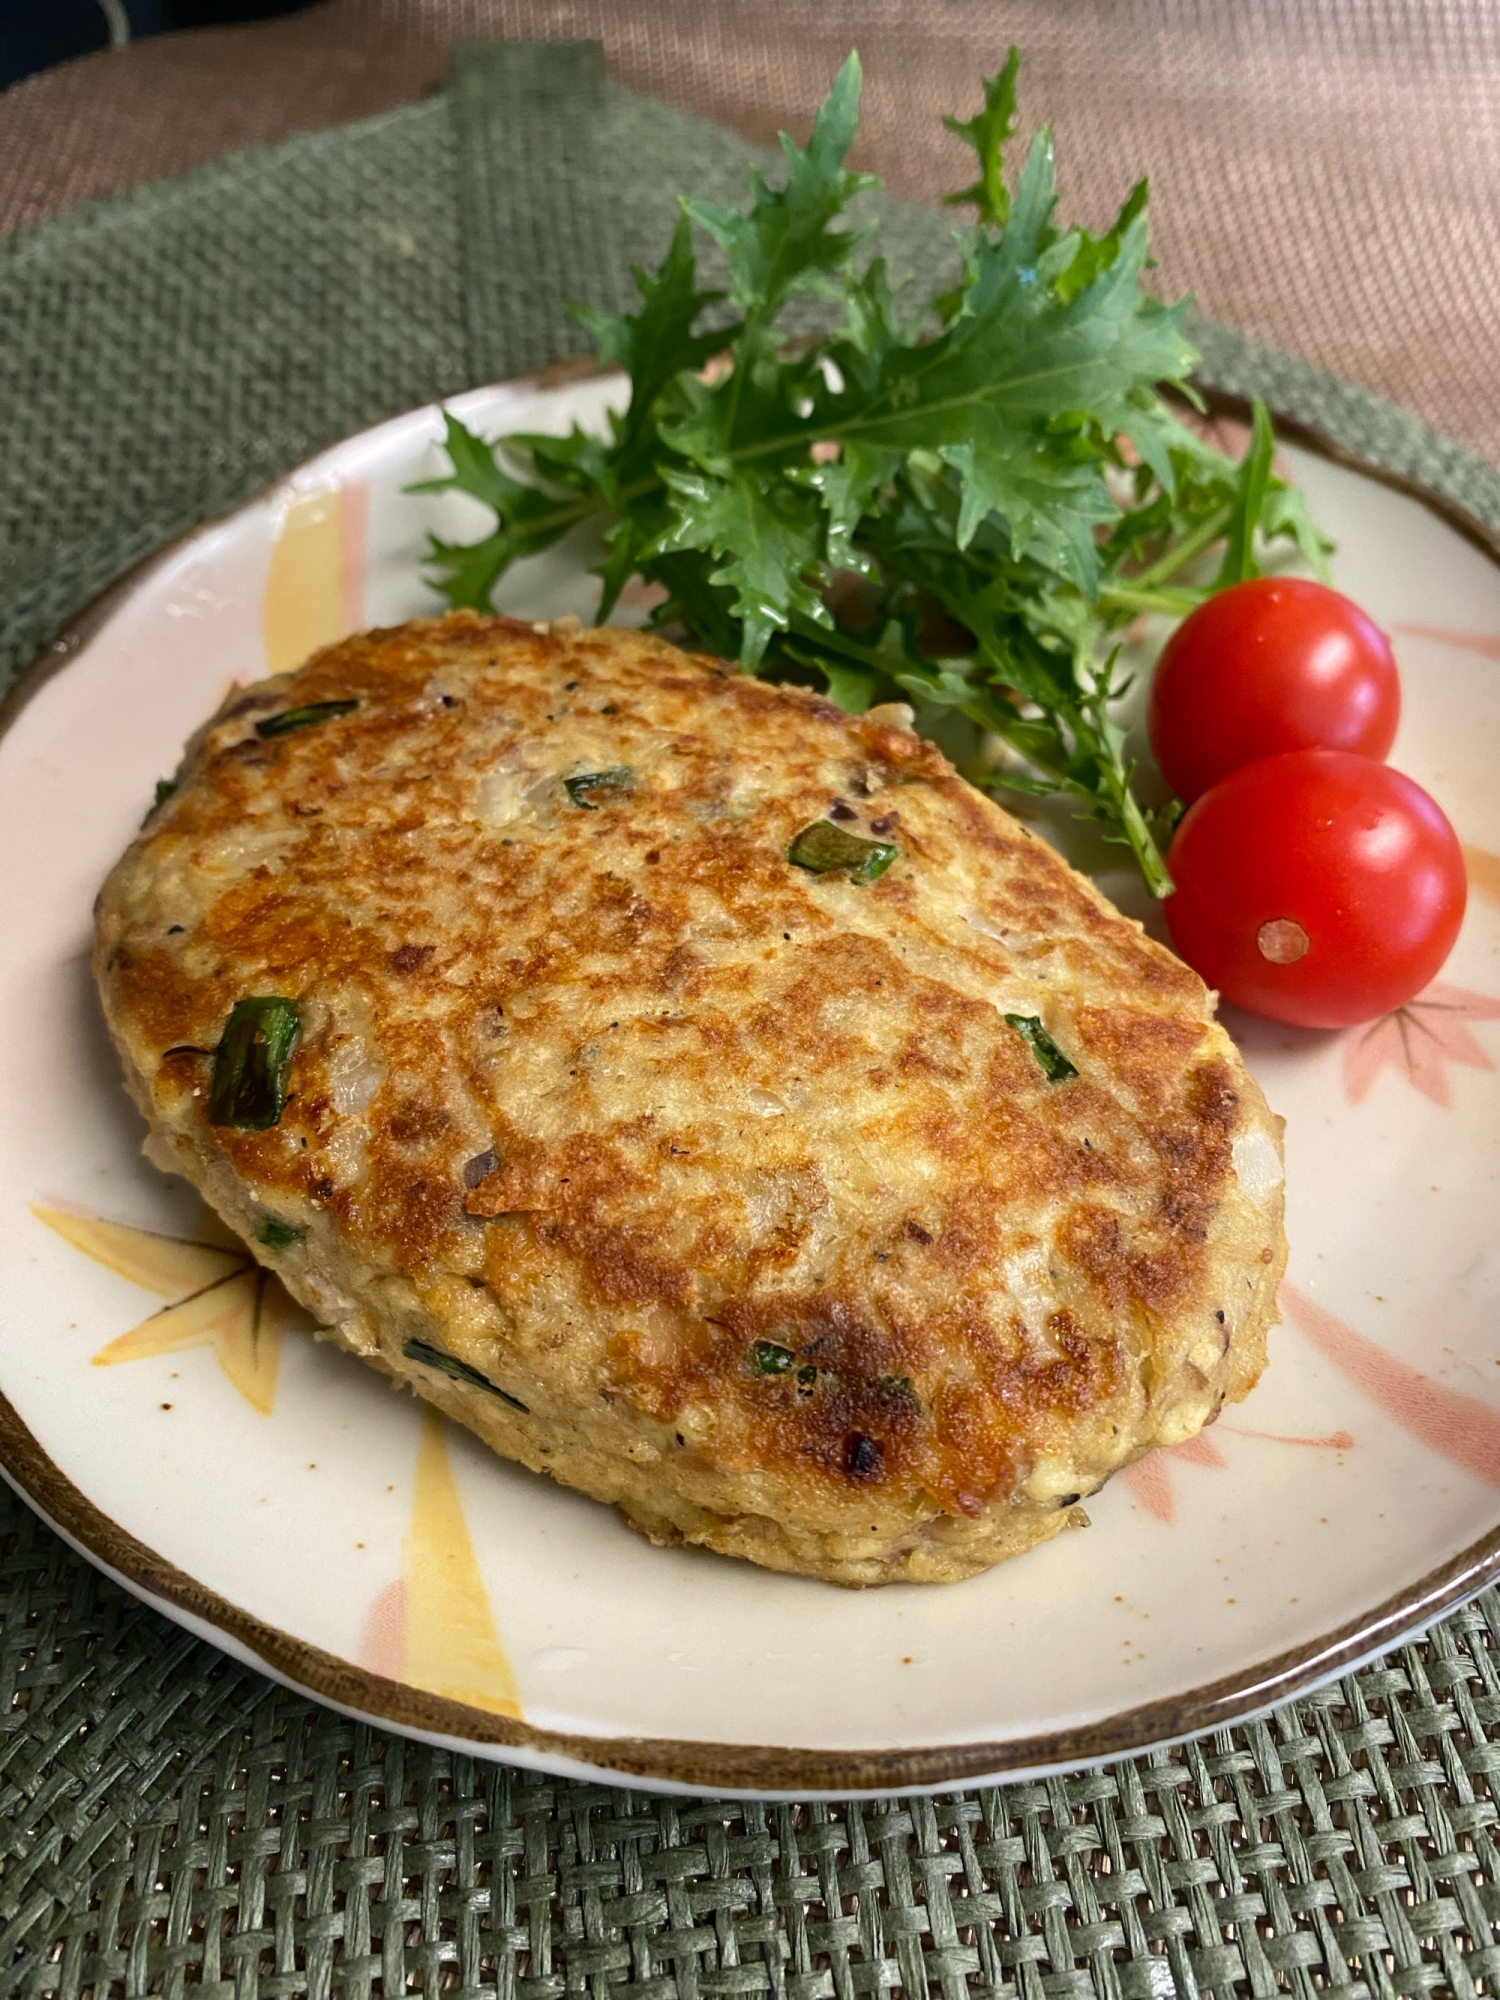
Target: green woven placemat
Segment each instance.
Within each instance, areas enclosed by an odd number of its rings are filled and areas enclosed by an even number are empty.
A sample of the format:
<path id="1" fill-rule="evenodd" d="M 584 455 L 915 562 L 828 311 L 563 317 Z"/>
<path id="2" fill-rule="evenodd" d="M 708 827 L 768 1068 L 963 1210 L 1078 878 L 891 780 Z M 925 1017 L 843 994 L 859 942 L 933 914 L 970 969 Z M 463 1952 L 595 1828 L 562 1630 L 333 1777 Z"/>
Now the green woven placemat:
<path id="1" fill-rule="evenodd" d="M 322 445 L 412 406 L 584 350 L 588 338 L 563 308 L 570 297 L 617 307 L 633 297 L 629 267 L 660 255 L 682 189 L 737 200 L 754 150 L 717 127 L 609 84 L 592 45 L 472 45 L 461 51 L 453 90 L 375 121 L 247 154 L 108 204 L 85 206 L 0 242 L 0 685 L 110 580 L 165 540 L 248 497 Z M 1193 326 L 1208 382 L 1266 399 L 1387 468 L 1419 479 L 1500 528 L 1500 473 L 1399 409 L 1201 320 Z M 875 197 L 893 267 L 926 276 L 953 257 L 948 217 Z"/>
<path id="2" fill-rule="evenodd" d="M 1391 1659 L 1255 1724 L 1098 1773 L 987 1792 L 840 1807 L 689 1803 L 513 1773 L 417 1747 L 288 1695 L 133 1603 L 0 1490 L 0 1993 L 310 1995 L 451 1991 L 467 2000 L 700 2000 L 737 1994 L 828 2000 L 901 1993 L 1044 2000 L 1334 1990 L 1354 1996 L 1489 1991 L 1500 1976 L 1500 1598 L 1491 1593 Z M 681 188 L 736 197 L 750 149 L 720 130 L 611 86 L 590 47 L 466 50 L 448 94 L 382 119 L 239 158 L 0 242 L 0 686 L 111 579 L 165 540 L 250 495 L 323 444 L 421 402 L 540 365 L 586 345 L 564 302 L 624 303 L 632 264 L 660 253 Z M 1199 323 L 1205 381 L 1270 403 L 1500 528 L 1500 473 L 1412 418 L 1295 360 Z M 896 263 L 926 274 L 953 253 L 943 217 L 884 202 L 885 235 Z"/>

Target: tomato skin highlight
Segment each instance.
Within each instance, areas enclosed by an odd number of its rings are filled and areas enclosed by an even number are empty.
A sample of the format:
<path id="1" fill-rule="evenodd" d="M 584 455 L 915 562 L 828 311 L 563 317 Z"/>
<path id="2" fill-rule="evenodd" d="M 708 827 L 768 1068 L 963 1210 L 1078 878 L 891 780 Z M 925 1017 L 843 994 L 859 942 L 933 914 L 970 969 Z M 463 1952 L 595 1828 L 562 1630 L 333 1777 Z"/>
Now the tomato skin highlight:
<path id="1" fill-rule="evenodd" d="M 1435 978 L 1457 937 L 1466 905 L 1467 876 L 1458 839 L 1440 807 L 1414 781 L 1382 764 L 1345 751 L 1288 752 L 1241 767 L 1199 798 L 1182 818 L 1167 859 L 1177 889 L 1163 904 L 1167 923 L 1181 956 L 1227 999 L 1253 1012 L 1306 1028 L 1338 1028 L 1374 1019 L 1404 1004 Z"/>
<path id="2" fill-rule="evenodd" d="M 1357 605 L 1323 584 L 1294 578 L 1262 578 L 1229 587 L 1193 610 L 1172 635 L 1161 657 L 1151 689 L 1147 729 L 1160 770 L 1179 796 L 1190 802 L 1237 767 L 1267 756 L 1300 749 L 1334 748 L 1382 761 L 1391 749 L 1400 717 L 1399 676 L 1388 638 Z"/>

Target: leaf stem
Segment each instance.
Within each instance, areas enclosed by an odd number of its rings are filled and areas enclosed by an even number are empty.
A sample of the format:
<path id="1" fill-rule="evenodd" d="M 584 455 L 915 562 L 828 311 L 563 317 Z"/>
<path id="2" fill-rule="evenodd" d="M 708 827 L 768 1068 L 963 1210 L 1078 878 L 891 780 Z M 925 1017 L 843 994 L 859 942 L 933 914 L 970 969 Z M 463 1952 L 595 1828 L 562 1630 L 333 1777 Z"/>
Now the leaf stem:
<path id="1" fill-rule="evenodd" d="M 1099 594 L 1099 604 L 1106 608 L 1138 612 L 1155 612 L 1176 617 L 1184 616 L 1198 605 L 1208 593 L 1185 590 L 1141 590 L 1133 583 L 1104 585 Z"/>
<path id="2" fill-rule="evenodd" d="M 1128 782 L 1122 788 L 1116 800 L 1120 824 L 1137 862 L 1147 888 L 1152 896 L 1160 900 L 1172 895 L 1175 887 L 1155 839 Z"/>
<path id="3" fill-rule="evenodd" d="M 1164 582 L 1195 554 L 1221 536 L 1229 524 L 1233 511 L 1233 503 L 1226 503 L 1204 519 L 1199 526 L 1163 554 L 1156 563 L 1129 579 L 1130 587 L 1149 590 Z"/>

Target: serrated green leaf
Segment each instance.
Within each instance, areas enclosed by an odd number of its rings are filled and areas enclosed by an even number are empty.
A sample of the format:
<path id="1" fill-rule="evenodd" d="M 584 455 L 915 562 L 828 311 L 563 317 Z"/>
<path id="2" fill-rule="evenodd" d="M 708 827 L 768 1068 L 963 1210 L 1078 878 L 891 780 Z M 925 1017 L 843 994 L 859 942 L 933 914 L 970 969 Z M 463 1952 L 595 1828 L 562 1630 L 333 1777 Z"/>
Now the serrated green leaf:
<path id="1" fill-rule="evenodd" d="M 901 463 L 900 453 L 854 443 L 842 448 L 839 457 L 792 470 L 788 476 L 820 497 L 826 517 L 823 553 L 829 568 L 868 572 L 872 559 L 856 544 L 855 536 L 880 487 L 893 478 Z"/>
<path id="2" fill-rule="evenodd" d="M 751 172 L 753 203 L 747 212 L 700 200 L 686 201 L 685 213 L 715 239 L 729 259 L 732 302 L 748 315 L 767 321 L 795 294 L 811 291 L 837 298 L 834 275 L 844 267 L 862 239 L 861 234 L 831 228 L 855 194 L 876 184 L 873 176 L 847 171 L 842 164 L 857 129 L 862 77 L 858 56 L 851 52 L 817 115 L 807 148 L 801 150 L 784 133 L 780 140 L 788 171 L 786 187 L 773 191 L 758 172 Z"/>
<path id="3" fill-rule="evenodd" d="M 744 628 L 739 659 L 752 673 L 759 664 L 773 635 L 788 628 L 793 610 L 821 623 L 832 623 L 820 595 L 822 524 L 815 498 L 787 485 L 767 488 L 742 473 L 720 480 L 696 469 L 668 468 L 664 472 L 673 500 L 673 520 L 652 553 L 672 553 L 692 549 L 706 551 L 720 561 L 708 580 L 733 592 L 732 612 Z"/>
<path id="4" fill-rule="evenodd" d="M 743 632 L 732 611 L 733 592 L 711 581 L 712 558 L 695 551 L 679 553 L 652 553 L 642 556 L 639 573 L 667 590 L 667 598 L 653 611 L 648 622 L 652 629 L 684 626 L 699 647 L 730 661 L 740 658 Z"/>
<path id="5" fill-rule="evenodd" d="M 920 668 L 913 666 L 905 667 L 894 676 L 899 686 L 906 692 L 936 707 L 967 710 L 974 702 L 981 690 L 963 673 L 934 664 L 925 664 Z"/>
<path id="6" fill-rule="evenodd" d="M 497 461 L 496 448 L 479 438 L 449 412 L 445 412 L 445 446 L 453 469 L 449 476 L 418 483 L 407 490 L 417 492 L 462 490 L 491 508 L 497 515 L 497 529 L 474 544 L 452 544 L 430 535 L 428 558 L 429 581 L 453 608 L 490 609 L 494 588 L 512 561 L 550 546 L 590 509 L 586 499 L 568 501 L 508 475 Z M 567 440 L 547 440 L 551 444 L 563 446 Z"/>
<path id="7" fill-rule="evenodd" d="M 587 518 L 604 538 L 601 617 L 634 575 L 665 592 L 650 621 L 751 668 L 821 680 L 850 708 L 907 691 L 929 716 L 946 709 L 1005 739 L 1021 761 L 983 782 L 1034 792 L 1060 791 L 1134 853 L 1154 894 L 1170 888 L 1158 849 L 1169 822 L 1142 814 L 1115 704 L 1122 694 L 1112 637 L 1141 611 L 1181 614 L 1255 564 L 1255 536 L 1291 540 L 1316 567 L 1327 552 L 1298 495 L 1272 475 L 1265 435 L 1238 465 L 1186 428 L 1157 393 L 1166 382 L 1193 400 L 1182 306 L 1147 295 L 1146 183 L 1138 183 L 1103 236 L 1059 226 L 1052 140 L 1038 132 L 1013 187 L 1005 181 L 1003 150 L 1014 129 L 1017 64 L 1013 50 L 973 119 L 948 122 L 976 152 L 978 224 L 962 240 L 962 283 L 902 321 L 883 260 L 859 268 L 865 234 L 851 227 L 847 204 L 867 181 L 844 165 L 858 118 L 858 60 L 846 62 L 803 150 L 784 139 L 785 185 L 754 178 L 743 210 L 689 201 L 659 269 L 637 275 L 640 309 L 623 315 L 578 309 L 605 357 L 630 374 L 631 400 L 604 436 L 516 437 L 497 453 L 450 422 L 451 476 L 431 486 L 469 491 L 496 512 L 495 532 L 470 546 L 434 544 L 433 567 L 450 602 L 487 604 L 510 563 Z M 720 331 L 698 331 L 713 295 L 698 290 L 691 235 L 695 223 L 726 253 L 737 320 Z M 830 300 L 832 335 L 789 341 L 782 309 L 809 292 Z M 859 590 L 822 593 L 838 571 L 862 576 Z M 1218 584 L 1204 586 L 1203 567 L 1227 540 Z M 701 364 L 722 349 L 728 365 L 705 376 Z"/>
<path id="8" fill-rule="evenodd" d="M 572 431 L 564 436 L 530 433 L 513 434 L 504 441 L 507 451 L 525 455 L 538 478 L 547 484 L 588 495 L 611 492 L 616 484 L 613 458 L 608 441 L 575 425 Z"/>
<path id="9" fill-rule="evenodd" d="M 881 689 L 879 677 L 870 671 L 837 660 L 830 655 L 825 655 L 816 662 L 823 676 L 828 697 L 840 708 L 852 714 L 864 714 L 880 697 Z"/>
<path id="10" fill-rule="evenodd" d="M 1304 495 L 1297 489 L 1274 477 L 1269 481 L 1261 512 L 1259 528 L 1266 539 L 1291 538 L 1320 581 L 1328 582 L 1330 578 L 1329 558 L 1337 547 L 1311 520 Z"/>
<path id="11" fill-rule="evenodd" d="M 865 386 L 878 380 L 885 359 L 897 345 L 911 345 L 920 334 L 920 326 L 908 330 L 900 324 L 885 259 L 874 258 L 863 275 L 850 275 L 845 283 L 843 335 L 834 352 L 840 375 Z"/>
<path id="12" fill-rule="evenodd" d="M 1041 797 L 1054 797 L 1066 788 L 1059 780 L 1037 776 L 1012 768 L 1007 768 L 987 776 L 984 781 L 986 788 L 1010 790 L 1024 796 Z"/>
<path id="13" fill-rule="evenodd" d="M 443 447 L 449 457 L 451 468 L 450 474 L 411 484 L 406 490 L 416 493 L 458 490 L 468 494 L 501 513 L 512 499 L 528 489 L 505 473 L 498 463 L 495 446 L 479 437 L 449 411 L 443 410 L 445 435 Z"/>
<path id="14" fill-rule="evenodd" d="M 940 454 L 959 469 L 968 494 L 956 535 L 964 548 L 985 513 L 1000 510 L 1000 495 L 1020 505 L 1016 488 L 1022 469 L 1037 466 L 1048 428 L 1064 414 L 1079 412 L 1103 438 L 1137 429 L 1158 457 L 1158 435 L 1142 402 L 1159 381 L 1181 378 L 1195 357 L 1180 331 L 1181 308 L 1163 308 L 1141 295 L 1138 282 L 1146 251 L 1145 221 L 1138 213 L 1125 227 L 1110 264 L 1078 292 L 1064 299 L 1048 280 L 1049 220 L 1055 200 L 1050 145 L 1040 140 L 1031 150 L 1008 224 L 998 239 L 975 248 L 973 277 L 961 315 L 934 342 L 891 352 L 878 385 L 840 419 L 833 434 L 843 443 Z M 1057 517 L 1044 533 L 1048 551 L 1077 581 L 1094 567 L 1086 547 L 1094 526 L 1118 512 L 1103 484 L 1101 452 L 1072 467 L 1054 451 L 1041 483 L 1030 482 L 1041 511 Z"/>
<path id="15" fill-rule="evenodd" d="M 1104 236 L 1096 238 L 1081 230 L 1074 233 L 1074 248 L 1054 281 L 1058 297 L 1066 301 L 1076 296 L 1112 266 L 1119 254 L 1126 232 L 1145 209 L 1149 192 L 1148 179 L 1142 178 L 1135 185 L 1111 228 Z"/>
<path id="16" fill-rule="evenodd" d="M 993 410 L 976 411 L 975 433 L 961 443 L 941 446 L 939 455 L 960 474 L 961 502 L 955 534 L 958 549 L 968 549 L 981 523 L 993 513 L 1005 523 L 1014 552 L 1036 556 L 1092 596 L 1097 588 L 1099 567 L 1093 529 L 1113 520 L 1118 512 L 1095 466 L 1061 464 L 1043 439 L 1008 432 Z"/>
<path id="17" fill-rule="evenodd" d="M 970 187 L 944 197 L 947 205 L 976 204 L 981 225 L 1003 226 L 1009 213 L 1009 194 L 1003 177 L 1003 147 L 1016 130 L 1016 85 L 1019 66 L 1019 51 L 1013 44 L 1001 72 L 985 81 L 985 102 L 982 111 L 966 122 L 946 115 L 942 123 L 974 150 L 979 162 L 978 176 Z"/>
<path id="18" fill-rule="evenodd" d="M 620 519 L 605 533 L 609 552 L 593 572 L 601 578 L 601 596 L 595 622 L 599 624 L 607 623 L 627 583 L 639 569 L 647 537 L 642 535 L 639 524 L 627 514 Z"/>
<path id="19" fill-rule="evenodd" d="M 666 256 L 655 274 L 633 266 L 633 277 L 643 305 L 632 315 L 612 315 L 575 303 L 568 309 L 597 339 L 601 359 L 625 369 L 631 379 L 631 401 L 618 429 L 619 460 L 628 465 L 649 433 L 658 398 L 680 375 L 696 370 L 726 343 L 723 330 L 701 334 L 693 331 L 703 312 L 725 296 L 719 291 L 698 291 L 691 222 L 686 212 L 680 215 Z"/>
<path id="20" fill-rule="evenodd" d="M 427 563 L 429 581 L 453 609 L 491 610 L 494 588 L 515 556 L 510 537 L 503 531 L 498 531 L 474 544 L 450 544 L 430 536 Z"/>

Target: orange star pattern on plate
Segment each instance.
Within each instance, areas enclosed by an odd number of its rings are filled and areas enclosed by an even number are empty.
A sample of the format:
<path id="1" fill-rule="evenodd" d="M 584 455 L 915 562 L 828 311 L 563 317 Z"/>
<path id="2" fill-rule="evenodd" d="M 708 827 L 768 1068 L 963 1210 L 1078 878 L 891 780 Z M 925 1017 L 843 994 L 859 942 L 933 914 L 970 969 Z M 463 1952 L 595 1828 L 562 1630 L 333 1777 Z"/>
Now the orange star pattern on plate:
<path id="1" fill-rule="evenodd" d="M 521 1710 L 515 1676 L 498 1631 L 449 1458 L 446 1424 L 430 1406 L 423 1412 L 410 1526 L 405 1545 L 402 1575 L 383 1587 L 370 1607 L 359 1655 L 361 1665 L 386 1679 L 422 1688 L 496 1714 L 519 1717 Z"/>
<path id="2" fill-rule="evenodd" d="M 1175 1517 L 1175 1497 L 1172 1484 L 1170 1461 L 1176 1459 L 1216 1470 L 1225 1469 L 1227 1462 L 1217 1445 L 1208 1436 L 1200 1434 L 1181 1443 L 1157 1448 L 1124 1469 L 1122 1476 L 1130 1492 L 1159 1520 L 1170 1525 Z"/>
<path id="3" fill-rule="evenodd" d="M 1395 628 L 1398 633 L 1424 639 L 1459 650 L 1471 652 L 1485 659 L 1500 661 L 1500 634 L 1482 634 L 1447 627 L 1422 624 L 1403 624 Z"/>
<path id="4" fill-rule="evenodd" d="M 1437 982 L 1400 1009 L 1363 1028 L 1351 1032 L 1343 1049 L 1343 1079 L 1348 1102 L 1358 1105 L 1368 1093 L 1377 1075 L 1388 1064 L 1404 1073 L 1410 1082 L 1434 1103 L 1446 1108 L 1452 1103 L 1446 1065 L 1452 1063 L 1489 1071 L 1496 1065 L 1465 1024 L 1469 1021 L 1500 1019 L 1500 999 Z"/>
<path id="5" fill-rule="evenodd" d="M 1491 901 L 1500 904 L 1500 854 L 1463 842 L 1462 851 L 1471 887 Z"/>
<path id="6" fill-rule="evenodd" d="M 1342 1374 L 1408 1432 L 1437 1453 L 1494 1486 L 1500 1486 L 1500 1413 L 1487 1400 L 1454 1390 L 1389 1352 L 1285 1281 L 1277 1297 L 1284 1314 Z"/>
<path id="7" fill-rule="evenodd" d="M 1159 1447 L 1125 1468 L 1121 1476 L 1134 1497 L 1156 1518 L 1169 1526 L 1175 1521 L 1175 1495 L 1172 1480 L 1172 1460 L 1215 1470 L 1226 1470 L 1228 1462 L 1215 1439 L 1205 1431 L 1178 1444 Z M 1216 1427 L 1221 1435 L 1253 1439 L 1268 1443 L 1344 1452 L 1355 1448 L 1355 1438 L 1341 1429 L 1324 1436 L 1283 1435 L 1221 1423 Z"/>
<path id="8" fill-rule="evenodd" d="M 282 1332 L 310 1328 L 312 1323 L 267 1270 L 206 1211 L 200 1236 L 182 1240 L 71 1209 L 34 1202 L 32 1213 L 69 1243 L 119 1275 L 169 1301 L 167 1305 L 93 1355 L 94 1366 L 109 1366 L 209 1345 L 226 1377 L 254 1408 L 267 1416 L 273 1411 Z"/>

